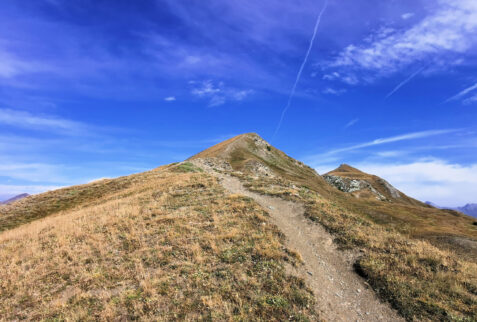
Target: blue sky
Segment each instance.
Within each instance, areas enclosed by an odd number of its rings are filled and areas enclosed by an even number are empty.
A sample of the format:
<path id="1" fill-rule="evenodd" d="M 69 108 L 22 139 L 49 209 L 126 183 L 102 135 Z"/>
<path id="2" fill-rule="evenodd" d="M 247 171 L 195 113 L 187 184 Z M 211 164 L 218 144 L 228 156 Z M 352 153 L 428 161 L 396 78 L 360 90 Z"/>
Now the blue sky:
<path id="1" fill-rule="evenodd" d="M 88 182 L 99 178 L 125 175 L 183 159 L 226 138 L 246 132 L 256 132 L 279 148 L 313 166 L 322 174 L 343 162 L 382 176 L 411 196 L 449 206 L 477 201 L 477 4 L 475 0 L 368 1 L 338 0 L 191 1 L 163 0 L 126 1 L 7 0 L 0 7 L 0 199 L 22 192 L 35 193 L 63 186 Z M 320 11 L 321 17 L 313 44 L 305 60 Z M 295 81 L 297 90 L 288 104 Z M 283 121 L 276 131 L 284 109 Z"/>

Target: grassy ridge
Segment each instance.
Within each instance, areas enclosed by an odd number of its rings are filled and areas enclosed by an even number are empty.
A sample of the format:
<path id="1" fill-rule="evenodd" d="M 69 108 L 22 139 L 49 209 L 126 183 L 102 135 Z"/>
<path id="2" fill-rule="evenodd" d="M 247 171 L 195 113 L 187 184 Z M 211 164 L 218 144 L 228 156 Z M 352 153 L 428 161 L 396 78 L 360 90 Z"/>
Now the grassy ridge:
<path id="1" fill-rule="evenodd" d="M 2 233 L 0 237 L 0 320 L 28 319 L 33 320 L 114 320 L 118 319 L 185 320 L 203 319 L 208 320 L 303 320 L 314 319 L 312 295 L 301 280 L 285 273 L 284 263 L 296 263 L 297 259 L 283 247 L 283 237 L 275 227 L 269 224 L 267 214 L 250 199 L 238 196 L 227 196 L 215 179 L 205 174 L 179 170 L 175 172 L 164 171 L 151 174 L 151 181 L 144 177 L 142 183 L 133 185 L 112 197 L 104 198 L 95 205 L 86 206 L 52 217 L 48 217 Z"/>
<path id="2" fill-rule="evenodd" d="M 86 204 L 89 205 L 106 197 L 122 191 L 137 184 L 141 184 L 146 178 L 150 179 L 158 170 L 153 170 L 148 172 L 111 179 L 105 179 L 82 185 L 68 187 L 40 194 L 30 196 L 5 206 L 0 206 L 0 231 L 8 230 L 33 221 L 42 218 Z"/>
<path id="3" fill-rule="evenodd" d="M 335 240 L 343 247 L 359 251 L 361 255 L 355 266 L 358 273 L 365 277 L 379 295 L 385 300 L 389 302 L 408 320 L 423 319 L 450 321 L 477 321 L 477 264 L 465 260 L 451 252 L 436 247 L 425 241 L 410 238 L 391 227 L 377 224 L 368 217 L 348 210 L 339 203 L 324 198 L 314 191 L 304 187 L 295 187 L 292 183 L 282 179 L 250 179 L 243 175 L 249 189 L 264 194 L 277 196 L 304 203 L 307 217 L 321 224 L 335 236 Z"/>

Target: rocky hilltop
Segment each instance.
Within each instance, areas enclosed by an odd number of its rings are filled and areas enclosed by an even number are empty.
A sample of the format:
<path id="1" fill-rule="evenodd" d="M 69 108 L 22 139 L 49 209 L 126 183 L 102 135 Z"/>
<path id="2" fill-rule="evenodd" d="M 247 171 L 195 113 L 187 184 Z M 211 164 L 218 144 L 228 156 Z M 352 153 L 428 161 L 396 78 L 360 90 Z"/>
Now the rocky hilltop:
<path id="1" fill-rule="evenodd" d="M 349 193 L 358 198 L 371 198 L 383 201 L 396 202 L 411 205 L 426 206 L 421 202 L 405 195 L 405 194 L 394 187 L 388 182 L 380 177 L 363 172 L 346 164 L 342 164 L 340 167 L 327 173 L 323 176 L 327 181 L 342 191 Z"/>

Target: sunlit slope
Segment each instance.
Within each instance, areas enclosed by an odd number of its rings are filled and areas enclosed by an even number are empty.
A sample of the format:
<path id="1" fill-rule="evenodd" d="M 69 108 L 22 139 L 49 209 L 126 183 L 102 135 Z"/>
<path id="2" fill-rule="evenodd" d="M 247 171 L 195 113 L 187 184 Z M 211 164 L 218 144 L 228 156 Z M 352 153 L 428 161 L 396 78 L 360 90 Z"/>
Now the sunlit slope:
<path id="1" fill-rule="evenodd" d="M 0 208 L 0 305 L 0 320 L 31 319 L 81 320 L 85 319 L 214 320 L 275 320 L 316 318 L 311 309 L 314 300 L 303 281 L 284 272 L 285 263 L 296 264 L 299 256 L 284 248 L 284 237 L 270 222 L 266 211 L 250 199 L 225 193 L 220 183 L 212 174 L 238 177 L 249 190 L 290 200 L 303 206 L 306 218 L 322 225 L 333 235 L 337 244 L 351 252 L 356 271 L 363 276 L 381 298 L 388 302 L 409 320 L 477 320 L 477 226 L 474 219 L 454 211 L 440 210 L 414 200 L 381 179 L 344 165 L 330 174 L 347 180 L 345 188 L 329 182 L 312 169 L 275 148 L 255 134 L 244 134 L 207 149 L 186 161 L 134 175 L 66 188 L 30 197 Z M 348 180 L 361 180 L 367 183 L 352 183 Z"/>
<path id="2" fill-rule="evenodd" d="M 113 197 L 114 194 L 152 179 L 157 175 L 157 169 L 143 173 L 121 177 L 114 179 L 105 179 L 96 181 L 88 184 L 73 186 L 27 197 L 7 205 L 0 205 L 0 231 L 7 230 L 38 219 L 67 210 L 85 205 L 90 205 L 109 197 Z"/>
<path id="3" fill-rule="evenodd" d="M 340 167 L 325 174 L 324 177 L 331 176 L 336 176 L 342 178 L 354 180 L 362 180 L 370 184 L 380 195 L 384 196 L 385 200 L 396 202 L 403 204 L 427 207 L 427 205 L 415 199 L 411 198 L 402 192 L 398 190 L 385 180 L 377 176 L 366 173 L 343 163 Z M 366 197 L 376 199 L 372 192 Z M 361 190 L 369 190 L 365 188 Z"/>
<path id="4" fill-rule="evenodd" d="M 233 170 L 258 175 L 270 175 L 292 180 L 303 185 L 308 185 L 326 195 L 334 192 L 334 190 L 315 170 L 301 162 L 292 158 L 283 152 L 271 145 L 254 132 L 240 135 L 218 144 L 195 155 L 188 160 L 203 158 L 216 158 L 229 162 Z"/>
<path id="5" fill-rule="evenodd" d="M 435 208 L 410 197 L 395 188 L 383 179 L 377 176 L 365 173 L 348 165 L 341 166 L 323 176 L 334 176 L 351 180 L 366 181 L 380 194 L 386 198 L 381 201 L 368 187 L 346 194 L 350 197 L 346 198 L 340 195 L 336 195 L 336 199 L 346 208 L 369 218 L 379 224 L 396 229 L 401 232 L 417 238 L 423 238 L 439 246 L 452 249 L 468 259 L 477 261 L 477 226 L 474 218 L 455 211 Z"/>
<path id="6" fill-rule="evenodd" d="M 29 223 L 0 234 L 0 320 L 137 320 L 287 320 L 292 317 L 297 320 L 313 318 L 313 298 L 301 280 L 285 273 L 284 264 L 297 262 L 296 257 L 283 246 L 283 237 L 269 221 L 266 212 L 250 199 L 226 194 L 215 178 L 187 164 L 180 164 L 142 175 L 126 187 L 92 203 Z"/>

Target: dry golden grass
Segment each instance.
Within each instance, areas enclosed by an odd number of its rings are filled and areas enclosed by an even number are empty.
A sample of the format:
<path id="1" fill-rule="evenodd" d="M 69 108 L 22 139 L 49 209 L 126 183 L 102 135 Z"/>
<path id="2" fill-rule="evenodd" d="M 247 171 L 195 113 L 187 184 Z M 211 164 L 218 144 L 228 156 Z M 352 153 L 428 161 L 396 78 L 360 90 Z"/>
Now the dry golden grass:
<path id="1" fill-rule="evenodd" d="M 281 197 L 304 203 L 308 218 L 319 222 L 335 235 L 336 241 L 344 247 L 362 251 L 362 256 L 356 264 L 356 270 L 366 278 L 380 296 L 391 303 L 408 319 L 455 320 L 477 320 L 477 247 L 477 227 L 469 217 L 432 208 L 402 194 L 402 199 L 383 202 L 370 199 L 360 199 L 337 190 L 326 182 L 311 169 L 295 161 L 282 152 L 270 146 L 263 147 L 264 142 L 257 139 L 257 135 L 249 134 L 240 136 L 203 152 L 197 156 L 219 157 L 229 161 L 235 171 L 243 171 L 231 173 L 249 183 L 245 185 L 257 192 Z M 387 197 L 392 199 L 384 183 L 379 178 L 345 166 L 337 175 L 369 181 Z M 257 160 L 270 168 L 278 176 L 273 179 L 257 179 L 256 173 L 250 173 L 242 166 L 249 160 Z"/>
<path id="2" fill-rule="evenodd" d="M 185 162 L 141 174 L 61 190 L 29 198 L 0 209 L 0 230 L 18 227 L 0 234 L 0 320 L 24 319 L 37 320 L 110 320 L 114 319 L 179 320 L 305 320 L 316 315 L 311 310 L 313 299 L 302 280 L 285 274 L 284 262 L 297 263 L 300 257 L 284 248 L 283 237 L 275 227 L 269 224 L 267 214 L 251 200 L 238 196 L 226 196 L 218 183 L 191 163 Z M 278 176 L 274 179 L 254 178 L 234 171 L 252 191 L 273 195 L 303 203 L 309 218 L 320 223 L 332 233 L 343 248 L 353 249 L 362 254 L 356 263 L 356 271 L 364 276 L 382 298 L 391 303 L 407 320 L 442 320 L 477 321 L 477 266 L 472 251 L 461 245 L 453 245 L 450 241 L 455 237 L 477 240 L 477 228 L 469 218 L 416 204 L 361 200 L 337 190 L 328 184 L 310 168 L 292 159 L 251 133 L 237 137 L 205 151 L 197 156 L 220 157 L 230 162 L 234 169 L 247 171 L 245 166 L 250 159 L 262 162 Z"/>
<path id="3" fill-rule="evenodd" d="M 378 224 L 363 212 L 352 212 L 338 199 L 328 199 L 306 187 L 296 187 L 293 182 L 282 179 L 252 179 L 246 176 L 241 176 L 251 190 L 264 194 L 273 195 L 304 203 L 307 217 L 322 224 L 342 247 L 359 251 L 361 255 L 355 265 L 357 272 L 363 276 L 383 299 L 389 302 L 408 320 L 428 320 L 477 321 L 477 264 L 466 260 L 443 247 L 438 248 L 423 240 L 415 239 L 386 223 Z"/>
<path id="4" fill-rule="evenodd" d="M 0 236 L 0 320 L 116 320 L 120 319 L 165 320 L 306 320 L 312 316 L 313 298 L 301 279 L 285 274 L 284 262 L 296 263 L 297 259 L 283 247 L 283 237 L 275 227 L 269 224 L 267 214 L 250 199 L 238 196 L 226 196 L 221 186 L 210 176 L 171 167 L 171 170 L 151 171 L 126 188 L 99 198 L 90 206 L 82 205 L 4 232 Z"/>
<path id="5" fill-rule="evenodd" d="M 426 240 L 437 246 L 456 252 L 467 259 L 477 263 L 477 226 L 473 224 L 475 220 L 470 217 L 453 210 L 442 210 L 427 205 L 417 200 L 411 198 L 400 192 L 401 198 L 393 198 L 379 177 L 365 173 L 346 165 L 343 165 L 329 174 L 351 179 L 360 179 L 368 182 L 391 201 L 378 201 L 373 195 L 368 198 L 356 198 L 348 194 L 336 193 L 331 199 L 344 206 L 353 213 L 357 213 L 370 219 L 374 222 L 387 227 L 391 227 L 409 236 Z M 464 243 L 459 241 L 465 239 Z M 474 245 L 469 247 L 466 245 Z"/>
<path id="6" fill-rule="evenodd" d="M 77 207 L 88 206 L 98 201 L 103 202 L 103 198 L 111 196 L 128 188 L 133 186 L 140 185 L 147 180 L 149 180 L 161 170 L 167 169 L 170 166 L 164 166 L 154 170 L 114 179 L 105 179 L 82 185 L 73 186 L 44 193 L 30 196 L 8 205 L 0 206 L 0 231 L 8 230 L 44 217 Z"/>

